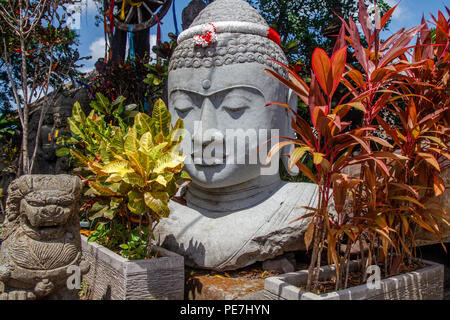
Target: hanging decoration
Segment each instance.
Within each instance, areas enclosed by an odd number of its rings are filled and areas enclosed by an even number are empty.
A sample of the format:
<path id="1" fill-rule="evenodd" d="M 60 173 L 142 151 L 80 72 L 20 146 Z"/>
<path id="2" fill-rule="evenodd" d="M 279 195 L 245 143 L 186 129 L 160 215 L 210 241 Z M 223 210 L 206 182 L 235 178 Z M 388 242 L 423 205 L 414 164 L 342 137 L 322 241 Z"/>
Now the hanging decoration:
<path id="1" fill-rule="evenodd" d="M 115 3 L 115 0 L 111 0 L 111 4 L 109 10 L 109 21 L 110 33 L 113 34 L 114 28 L 114 20 L 113 15 Z"/>
<path id="2" fill-rule="evenodd" d="M 134 41 L 134 37 L 133 28 L 131 24 L 128 31 L 129 45 L 129 58 L 132 62 L 135 58 L 135 52 Z"/>
<path id="3" fill-rule="evenodd" d="M 173 0 L 172 8 L 173 12 L 172 11 L 173 15 L 173 19 L 175 28 L 175 33 L 178 37 L 179 33 L 178 24 L 176 15 L 175 0 Z"/>
<path id="4" fill-rule="evenodd" d="M 169 10 L 173 0 L 140 0 L 142 1 L 134 0 L 106 0 L 109 8 L 114 8 L 109 13 L 110 27 L 113 26 L 123 31 L 128 32 L 130 25 L 133 25 L 133 31 L 137 32 L 148 29 L 158 23 L 158 20 L 161 20 Z"/>
<path id="5" fill-rule="evenodd" d="M 163 24 L 157 16 L 155 16 L 157 23 L 157 45 L 160 45 L 162 37 L 161 36 L 161 25 Z"/>

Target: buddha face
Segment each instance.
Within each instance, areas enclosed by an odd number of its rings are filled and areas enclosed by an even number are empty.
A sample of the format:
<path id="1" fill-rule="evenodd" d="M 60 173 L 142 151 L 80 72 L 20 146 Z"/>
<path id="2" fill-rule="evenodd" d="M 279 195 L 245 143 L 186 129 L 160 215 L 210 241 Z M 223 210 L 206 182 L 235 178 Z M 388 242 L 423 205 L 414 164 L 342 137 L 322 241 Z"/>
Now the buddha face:
<path id="1" fill-rule="evenodd" d="M 54 126 L 56 128 L 62 128 L 66 127 L 67 123 L 67 118 L 69 118 L 72 114 L 72 99 L 68 98 L 65 98 L 58 106 L 54 112 L 53 116 Z"/>
<path id="2" fill-rule="evenodd" d="M 264 66 L 257 63 L 242 63 L 210 68 L 188 68 L 172 70 L 169 74 L 169 108 L 174 123 L 178 118 L 182 118 L 187 132 L 182 144 L 182 150 L 188 157 L 185 163 L 185 168 L 191 176 L 195 184 L 207 188 L 219 188 L 233 186 L 260 177 L 265 161 L 265 155 L 258 149 L 269 139 L 282 135 L 287 123 L 286 112 L 278 106 L 264 107 L 269 102 L 286 102 L 287 89 L 263 71 Z M 277 168 L 273 174 L 279 175 Z M 271 129 L 281 129 L 279 132 Z M 267 149 L 271 148 L 269 142 Z"/>

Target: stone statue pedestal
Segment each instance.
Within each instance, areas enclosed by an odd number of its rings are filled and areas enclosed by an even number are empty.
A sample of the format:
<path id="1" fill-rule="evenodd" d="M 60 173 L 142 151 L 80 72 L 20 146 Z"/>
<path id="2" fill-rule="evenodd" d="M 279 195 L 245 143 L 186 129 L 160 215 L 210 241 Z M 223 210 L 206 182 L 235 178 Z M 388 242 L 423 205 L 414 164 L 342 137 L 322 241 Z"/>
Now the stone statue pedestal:
<path id="1" fill-rule="evenodd" d="M 169 218 L 161 220 L 155 231 L 156 239 L 163 247 L 185 256 L 185 263 L 190 266 L 221 271 L 242 268 L 258 261 L 262 261 L 276 257 L 287 251 L 305 250 L 303 239 L 309 220 L 304 219 L 291 223 L 291 222 L 309 212 L 301 206 L 314 207 L 317 201 L 317 186 L 309 183 L 292 183 L 282 182 L 271 197 L 249 208 L 230 212 L 209 211 L 190 207 L 172 201 L 168 204 L 171 211 Z"/>

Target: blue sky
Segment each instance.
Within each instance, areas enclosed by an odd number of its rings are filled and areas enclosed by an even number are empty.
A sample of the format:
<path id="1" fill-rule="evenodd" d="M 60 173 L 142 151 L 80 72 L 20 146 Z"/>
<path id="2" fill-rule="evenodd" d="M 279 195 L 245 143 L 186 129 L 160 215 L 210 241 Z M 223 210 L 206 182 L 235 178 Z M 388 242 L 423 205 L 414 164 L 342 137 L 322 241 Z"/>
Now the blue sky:
<path id="1" fill-rule="evenodd" d="M 86 2 L 82 7 L 81 17 L 79 22 L 80 42 L 79 52 L 81 56 L 94 56 L 90 61 L 84 62 L 86 66 L 81 71 L 86 71 L 92 69 L 94 64 L 97 59 L 104 56 L 104 39 L 103 26 L 96 27 L 94 17 L 97 11 L 94 1 L 90 0 L 85 0 Z M 389 31 L 383 32 L 382 37 L 386 38 L 391 34 L 402 27 L 411 27 L 419 24 L 423 13 L 426 19 L 431 20 L 430 13 L 437 15 L 438 10 L 445 10 L 445 5 L 450 6 L 450 1 L 438 0 L 402 0 L 393 16 Z M 175 32 L 173 14 L 171 8 L 162 21 L 162 32 L 163 40 L 166 39 L 169 32 Z M 176 15 L 179 30 L 181 30 L 181 13 L 191 0 L 174 0 L 176 9 Z M 151 35 L 151 42 L 156 43 L 156 25 L 150 29 Z M 399 2 L 396 0 L 384 0 L 392 6 Z"/>

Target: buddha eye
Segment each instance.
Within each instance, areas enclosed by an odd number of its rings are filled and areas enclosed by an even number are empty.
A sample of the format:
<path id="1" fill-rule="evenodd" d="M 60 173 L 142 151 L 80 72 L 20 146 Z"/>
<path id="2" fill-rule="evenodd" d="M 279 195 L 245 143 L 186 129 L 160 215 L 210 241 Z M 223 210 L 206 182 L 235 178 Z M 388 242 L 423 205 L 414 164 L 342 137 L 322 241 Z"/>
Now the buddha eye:
<path id="1" fill-rule="evenodd" d="M 222 108 L 228 112 L 231 116 L 232 118 L 236 119 L 240 117 L 245 111 L 245 110 L 249 108 L 249 107 L 245 105 L 239 106 L 232 106 L 224 105 Z"/>
<path id="2" fill-rule="evenodd" d="M 187 116 L 188 113 L 192 110 L 193 110 L 193 107 L 189 105 L 178 105 L 174 107 L 179 116 L 183 118 L 183 117 Z"/>

